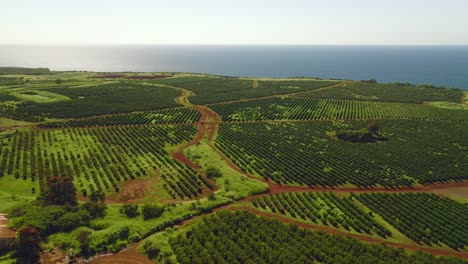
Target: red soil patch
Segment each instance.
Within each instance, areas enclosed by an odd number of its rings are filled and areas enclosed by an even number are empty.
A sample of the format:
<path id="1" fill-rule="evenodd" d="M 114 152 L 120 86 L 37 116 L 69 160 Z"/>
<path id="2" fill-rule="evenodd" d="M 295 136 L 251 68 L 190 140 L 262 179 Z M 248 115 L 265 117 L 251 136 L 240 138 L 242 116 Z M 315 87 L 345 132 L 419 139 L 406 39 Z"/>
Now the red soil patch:
<path id="1" fill-rule="evenodd" d="M 114 193 L 106 197 L 105 200 L 106 204 L 131 203 L 133 204 L 141 202 L 141 199 L 147 195 L 155 192 L 154 185 L 161 179 L 157 176 L 154 176 L 148 179 L 139 179 L 139 178 L 131 180 L 126 181 L 119 186 L 121 192 L 117 193 Z"/>
<path id="2" fill-rule="evenodd" d="M 438 195 L 454 199 L 463 199 L 468 200 L 468 186 L 466 185 L 460 185 L 458 186 L 449 187 L 442 189 L 434 189 L 427 191 L 433 193 L 434 193 Z"/>
<path id="3" fill-rule="evenodd" d="M 460 252 L 452 250 L 446 249 L 442 249 L 432 248 L 416 245 L 401 244 L 395 242 L 391 242 L 381 239 L 357 234 L 353 234 L 329 227 L 305 223 L 293 220 L 277 214 L 262 212 L 250 207 L 242 207 L 240 208 L 230 207 L 229 210 L 241 210 L 248 211 L 257 215 L 275 219 L 279 220 L 284 223 L 289 224 L 293 224 L 306 229 L 310 229 L 319 230 L 331 234 L 336 234 L 346 236 L 362 241 L 370 243 L 377 243 L 386 245 L 391 247 L 402 248 L 406 250 L 417 251 L 423 251 L 430 254 L 434 255 L 445 256 L 451 256 L 466 259 L 468 259 L 468 252 Z"/>
<path id="4" fill-rule="evenodd" d="M 95 264 L 125 264 L 129 263 L 136 264 L 155 264 L 145 256 L 139 252 L 138 253 L 137 247 L 137 243 L 130 246 L 115 254 L 110 255 L 98 256 L 90 260 L 88 263 Z"/>
<path id="5" fill-rule="evenodd" d="M 8 239 L 12 239 L 16 237 L 16 235 L 14 231 L 8 228 L 8 225 L 9 221 L 5 216 L 4 214 L 0 214 L 0 238 Z"/>

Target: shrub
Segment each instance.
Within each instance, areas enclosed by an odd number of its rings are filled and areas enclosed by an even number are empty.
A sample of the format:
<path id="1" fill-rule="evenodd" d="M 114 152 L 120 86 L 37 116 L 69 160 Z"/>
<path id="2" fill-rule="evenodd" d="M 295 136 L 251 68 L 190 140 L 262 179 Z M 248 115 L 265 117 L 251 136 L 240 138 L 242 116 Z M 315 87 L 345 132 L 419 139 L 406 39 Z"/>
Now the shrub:
<path id="1" fill-rule="evenodd" d="M 148 241 L 147 241 L 143 244 L 143 248 L 146 255 L 147 254 L 150 259 L 154 259 L 155 258 L 159 255 L 160 251 L 152 242 Z"/>
<path id="2" fill-rule="evenodd" d="M 162 205 L 154 204 L 146 204 L 142 206 L 142 212 L 144 221 L 145 220 L 158 217 L 164 212 L 164 208 Z"/>
<path id="3" fill-rule="evenodd" d="M 217 168 L 213 167 L 209 167 L 206 171 L 207 178 L 208 177 L 213 179 L 214 178 L 218 178 L 222 176 L 222 175 L 221 171 Z"/>
<path id="4" fill-rule="evenodd" d="M 138 205 L 130 204 L 124 204 L 120 210 L 120 212 L 124 214 L 128 217 L 130 218 L 134 218 L 134 217 L 138 216 L 139 212 L 138 211 L 139 206 Z"/>

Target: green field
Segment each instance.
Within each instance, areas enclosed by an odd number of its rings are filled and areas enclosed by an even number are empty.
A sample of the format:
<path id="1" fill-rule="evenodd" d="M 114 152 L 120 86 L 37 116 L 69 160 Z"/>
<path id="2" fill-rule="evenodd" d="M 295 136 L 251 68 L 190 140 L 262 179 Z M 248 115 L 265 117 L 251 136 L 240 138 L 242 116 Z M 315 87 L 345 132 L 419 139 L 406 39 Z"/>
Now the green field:
<path id="1" fill-rule="evenodd" d="M 48 69 L 0 68 L 0 214 L 6 214 L 20 242 L 25 232 L 37 231 L 41 238 L 38 242 L 44 250 L 43 258 L 65 259 L 64 253 L 73 248 L 77 262 L 108 263 L 148 262 L 167 263 L 468 263 L 467 201 L 466 197 L 468 170 L 468 115 L 460 90 L 402 83 L 382 84 L 371 81 L 327 80 L 316 78 L 242 78 L 190 73 L 137 73 L 55 72 Z M 4 249 L 0 249 L 0 262 L 13 263 L 18 248 Z"/>

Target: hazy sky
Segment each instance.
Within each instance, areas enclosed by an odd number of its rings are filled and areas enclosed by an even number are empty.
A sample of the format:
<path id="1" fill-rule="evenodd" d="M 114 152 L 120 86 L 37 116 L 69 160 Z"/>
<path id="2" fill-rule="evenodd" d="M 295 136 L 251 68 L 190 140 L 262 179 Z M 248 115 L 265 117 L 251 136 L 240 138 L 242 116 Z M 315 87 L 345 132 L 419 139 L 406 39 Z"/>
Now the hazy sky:
<path id="1" fill-rule="evenodd" d="M 144 0 L 0 0 L 0 44 L 166 44 L 388 44 L 468 44 L 468 0 L 271 0 Z"/>

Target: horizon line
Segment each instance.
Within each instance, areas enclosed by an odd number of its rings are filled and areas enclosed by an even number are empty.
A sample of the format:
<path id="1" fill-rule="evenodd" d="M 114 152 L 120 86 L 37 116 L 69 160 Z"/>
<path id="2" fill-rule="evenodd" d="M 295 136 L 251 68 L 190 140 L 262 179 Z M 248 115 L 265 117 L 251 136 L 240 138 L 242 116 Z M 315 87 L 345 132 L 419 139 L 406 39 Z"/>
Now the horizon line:
<path id="1" fill-rule="evenodd" d="M 287 44 L 289 43 L 281 44 L 262 44 L 257 43 L 249 44 L 248 43 L 242 44 L 216 43 L 210 44 L 212 43 L 0 43 L 0 46 L 340 46 L 338 47 L 347 46 L 396 46 L 394 47 L 403 46 L 407 47 L 410 46 L 463 46 L 468 46 L 468 42 L 467 44 Z"/>

